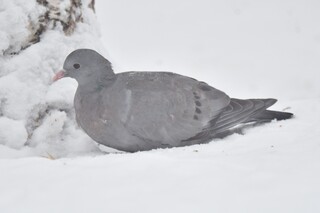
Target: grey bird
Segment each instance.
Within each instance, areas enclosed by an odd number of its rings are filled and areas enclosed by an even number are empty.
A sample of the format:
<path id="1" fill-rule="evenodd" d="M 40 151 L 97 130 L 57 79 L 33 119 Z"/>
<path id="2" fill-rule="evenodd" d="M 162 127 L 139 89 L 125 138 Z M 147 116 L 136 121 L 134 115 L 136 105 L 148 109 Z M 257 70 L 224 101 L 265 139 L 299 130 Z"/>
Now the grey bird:
<path id="1" fill-rule="evenodd" d="M 276 99 L 250 99 L 244 100 L 231 98 L 223 92 L 205 83 L 192 78 L 169 72 L 127 72 L 115 74 L 109 61 L 94 50 L 86 49 L 78 49 L 68 55 L 63 66 L 63 70 L 57 73 L 54 80 L 64 77 L 72 77 L 79 83 L 74 100 L 77 123 L 92 139 L 99 143 L 109 147 L 128 152 L 144 151 L 159 148 L 179 147 L 196 144 L 206 143 L 215 138 L 221 138 L 238 131 L 248 124 L 253 125 L 269 122 L 275 119 L 280 120 L 291 118 L 293 114 L 287 112 L 271 111 L 266 109 L 276 102 Z"/>

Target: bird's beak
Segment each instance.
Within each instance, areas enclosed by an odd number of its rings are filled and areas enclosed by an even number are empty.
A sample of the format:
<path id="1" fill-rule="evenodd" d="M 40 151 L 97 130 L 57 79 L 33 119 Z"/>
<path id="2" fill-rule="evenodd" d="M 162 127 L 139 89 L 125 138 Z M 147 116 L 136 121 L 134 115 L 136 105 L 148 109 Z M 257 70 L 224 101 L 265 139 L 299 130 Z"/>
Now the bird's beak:
<path id="1" fill-rule="evenodd" d="M 65 70 L 59 70 L 61 71 L 57 72 L 53 78 L 53 82 L 54 82 L 64 77 L 65 77 Z"/>

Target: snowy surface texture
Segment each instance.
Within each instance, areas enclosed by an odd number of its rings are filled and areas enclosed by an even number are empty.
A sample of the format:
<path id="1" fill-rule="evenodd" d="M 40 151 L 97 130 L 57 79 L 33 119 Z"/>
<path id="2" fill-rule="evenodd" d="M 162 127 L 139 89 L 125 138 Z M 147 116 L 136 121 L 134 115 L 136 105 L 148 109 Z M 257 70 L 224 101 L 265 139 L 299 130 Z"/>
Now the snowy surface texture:
<path id="1" fill-rule="evenodd" d="M 0 212 L 198 212 L 309 212 L 320 212 L 320 127 L 320 0 L 225 1 L 199 0 L 180 1 L 164 0 L 159 1 L 137 0 L 109 1 L 97 0 L 96 8 L 104 45 L 100 42 L 98 28 L 91 10 L 86 10 L 85 22 L 79 25 L 75 34 L 66 38 L 60 30 L 47 32 L 39 43 L 28 48 L 19 55 L 0 57 L 0 190 Z M 122 153 L 105 154 L 75 125 L 72 104 L 76 83 L 70 79 L 63 79 L 53 84 L 50 79 L 62 65 L 64 59 L 71 50 L 82 47 L 89 47 L 100 51 L 113 62 L 116 72 L 131 70 L 167 70 L 194 77 L 228 93 L 231 97 L 244 98 L 278 98 L 279 102 L 272 109 L 285 110 L 295 113 L 295 118 L 287 121 L 275 122 L 246 130 L 246 135 L 235 135 L 203 145 L 128 154 Z M 16 36 L 25 36 L 22 24 L 35 4 L 24 1 L 0 1 L 0 48 L 4 49 L 11 45 L 20 45 Z M 7 26 L 4 20 L 11 19 L 19 20 L 15 26 Z M 108 56 L 104 50 L 104 46 L 108 51 Z"/>
<path id="2" fill-rule="evenodd" d="M 28 22 L 36 22 L 39 16 L 44 13 L 45 8 L 33 0 L 28 2 L 19 0 L 9 1 L 1 0 L 0 13 L 0 45 L 2 56 L 0 56 L 0 149 L 1 157 L 44 156 L 52 155 L 58 157 L 98 150 L 96 146 L 76 125 L 74 120 L 73 97 L 77 86 L 76 82 L 70 79 L 66 79 L 52 84 L 52 76 L 62 67 L 65 57 L 73 50 L 79 48 L 92 48 L 102 52 L 100 39 L 100 34 L 93 11 L 87 7 L 88 3 L 84 0 L 83 9 L 84 23 L 79 23 L 75 33 L 71 36 L 65 36 L 59 23 L 55 28 L 44 33 L 41 38 L 41 42 L 35 44 L 15 55 L 3 54 L 7 49 L 19 51 L 29 35 Z M 61 11 L 68 7 L 69 0 L 61 1 Z M 9 155 L 6 149 L 12 149 Z"/>

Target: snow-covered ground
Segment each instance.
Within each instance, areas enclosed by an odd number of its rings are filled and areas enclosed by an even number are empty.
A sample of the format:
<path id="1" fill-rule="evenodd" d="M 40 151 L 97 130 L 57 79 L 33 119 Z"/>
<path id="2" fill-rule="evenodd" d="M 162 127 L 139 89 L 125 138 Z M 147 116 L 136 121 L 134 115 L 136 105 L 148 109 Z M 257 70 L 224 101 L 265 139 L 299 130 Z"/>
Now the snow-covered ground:
<path id="1" fill-rule="evenodd" d="M 19 55 L 11 58 L 0 56 L 0 212 L 203 212 L 320 212 L 320 128 L 320 0 L 223 1 L 201 0 L 176 1 L 168 0 L 155 1 L 141 0 L 106 1 L 97 0 L 96 10 L 104 47 L 101 47 L 94 18 L 88 10 L 83 23 L 73 37 L 64 37 L 61 32 L 49 31 L 41 42 L 28 48 Z M 295 118 L 287 121 L 275 122 L 246 130 L 246 135 L 235 135 L 203 145 L 128 154 L 112 152 L 106 155 L 85 135 L 76 126 L 73 119 L 72 98 L 76 86 L 74 81 L 66 78 L 51 85 L 51 79 L 55 71 L 61 67 L 64 58 L 73 48 L 88 47 L 98 49 L 113 62 L 116 72 L 131 70 L 167 70 L 194 77 L 224 91 L 234 98 L 278 98 L 279 102 L 271 109 L 291 111 L 295 114 Z M 3 9 L 5 1 L 0 1 L 0 49 L 16 43 L 8 34 L 23 36 L 20 23 L 32 8 L 19 0 L 9 13 Z M 21 10 L 26 12 L 18 20 L 15 27 L 8 27 L 3 20 L 14 18 Z M 33 123 L 39 116 L 42 120 L 40 125 Z M 29 146 L 23 146 L 27 139 Z M 7 0 L 6 4 L 14 4 Z"/>

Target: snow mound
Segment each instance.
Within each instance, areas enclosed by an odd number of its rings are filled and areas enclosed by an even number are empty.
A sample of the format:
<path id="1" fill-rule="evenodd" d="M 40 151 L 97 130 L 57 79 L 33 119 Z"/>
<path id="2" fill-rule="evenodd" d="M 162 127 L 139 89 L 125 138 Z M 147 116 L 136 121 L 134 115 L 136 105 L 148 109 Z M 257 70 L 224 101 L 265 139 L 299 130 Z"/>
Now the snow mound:
<path id="1" fill-rule="evenodd" d="M 89 1 L 83 1 L 82 8 L 82 14 L 83 22 L 78 23 L 74 33 L 70 36 L 66 36 L 60 23 L 51 30 L 46 31 L 41 37 L 41 41 L 24 49 L 29 35 L 28 24 L 36 21 L 48 9 L 34 1 L 25 1 L 21 0 L 7 1 L 1 0 L 0 7 L 0 126 L 1 130 L 0 135 L 0 149 L 10 149 L 14 156 L 24 156 L 35 155 L 60 157 L 84 152 L 89 153 L 98 151 L 96 144 L 78 128 L 74 120 L 73 98 L 77 85 L 75 81 L 66 78 L 52 84 L 52 77 L 62 66 L 65 58 L 72 50 L 80 48 L 91 48 L 103 53 L 99 30 L 94 12 L 87 6 Z M 60 1 L 61 14 L 68 7 L 70 1 Z M 18 51 L 20 54 L 11 54 Z"/>

